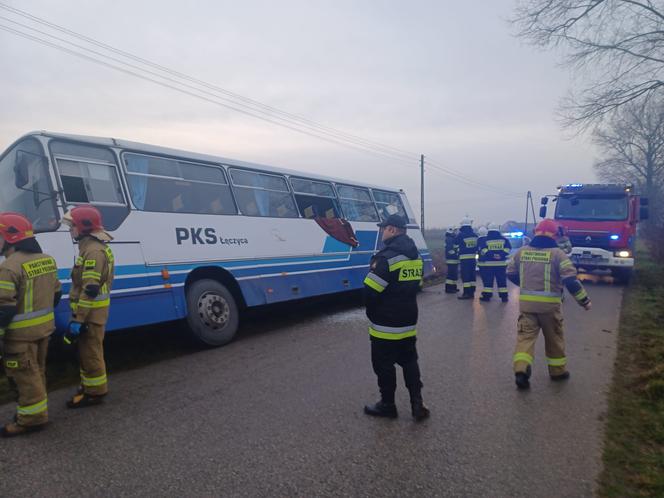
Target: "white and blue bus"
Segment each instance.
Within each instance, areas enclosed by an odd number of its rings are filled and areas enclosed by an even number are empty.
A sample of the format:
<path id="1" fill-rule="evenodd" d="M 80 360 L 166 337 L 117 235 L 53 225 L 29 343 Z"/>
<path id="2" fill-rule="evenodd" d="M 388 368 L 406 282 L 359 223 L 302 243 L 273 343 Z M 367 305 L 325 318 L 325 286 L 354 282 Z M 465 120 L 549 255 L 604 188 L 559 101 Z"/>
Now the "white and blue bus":
<path id="1" fill-rule="evenodd" d="M 76 204 L 89 203 L 101 210 L 106 228 L 114 237 L 112 244 L 116 264 L 108 331 L 186 318 L 193 335 L 207 345 L 224 345 L 236 335 L 242 310 L 251 307 L 362 288 L 370 258 L 380 247 L 378 221 L 395 212 L 409 219 L 409 234 L 415 241 L 423 258 L 425 277 L 432 272 L 431 256 L 403 191 L 233 160 L 115 139 L 36 132 L 21 137 L 0 156 L 0 211 L 17 211 L 31 218 L 41 246 L 57 260 L 65 297 L 55 313 L 58 330 L 64 329 L 70 316 L 67 294 L 70 283 L 70 272 L 77 249 L 61 220 L 64 210 Z"/>

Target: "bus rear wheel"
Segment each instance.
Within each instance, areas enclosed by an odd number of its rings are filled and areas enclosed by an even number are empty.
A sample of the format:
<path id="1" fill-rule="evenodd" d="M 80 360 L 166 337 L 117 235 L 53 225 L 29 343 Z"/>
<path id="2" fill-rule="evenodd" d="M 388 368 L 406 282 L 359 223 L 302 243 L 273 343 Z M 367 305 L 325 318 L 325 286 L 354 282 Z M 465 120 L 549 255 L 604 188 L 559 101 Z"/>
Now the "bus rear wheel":
<path id="1" fill-rule="evenodd" d="M 226 344 L 234 338 L 237 332 L 239 324 L 239 309 L 231 292 L 223 285 L 216 280 L 204 279 L 195 282 L 188 287 L 186 298 L 188 310 L 187 321 L 189 328 L 196 340 L 208 346 L 221 346 Z"/>

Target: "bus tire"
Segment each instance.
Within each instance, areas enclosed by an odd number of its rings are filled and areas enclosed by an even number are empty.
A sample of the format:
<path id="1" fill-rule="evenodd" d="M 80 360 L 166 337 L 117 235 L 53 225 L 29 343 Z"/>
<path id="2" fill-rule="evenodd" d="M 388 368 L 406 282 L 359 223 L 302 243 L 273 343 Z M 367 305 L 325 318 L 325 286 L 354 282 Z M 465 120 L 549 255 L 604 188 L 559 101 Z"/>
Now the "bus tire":
<path id="1" fill-rule="evenodd" d="M 188 311 L 187 316 L 188 327 L 196 340 L 205 345 L 215 347 L 227 344 L 235 337 L 239 326 L 239 310 L 235 299 L 230 291 L 218 281 L 209 279 L 203 279 L 195 282 L 188 287 L 186 294 L 187 307 Z"/>

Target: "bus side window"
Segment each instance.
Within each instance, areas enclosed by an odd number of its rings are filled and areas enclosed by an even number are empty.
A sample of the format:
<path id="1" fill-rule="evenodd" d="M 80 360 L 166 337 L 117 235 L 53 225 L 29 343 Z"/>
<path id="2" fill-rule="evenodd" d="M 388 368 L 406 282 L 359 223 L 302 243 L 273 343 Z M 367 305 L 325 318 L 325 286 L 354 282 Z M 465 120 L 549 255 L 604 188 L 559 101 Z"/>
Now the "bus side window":
<path id="1" fill-rule="evenodd" d="M 339 194 L 341 206 L 345 217 L 351 221 L 358 221 L 371 222 L 378 221 L 379 217 L 371 197 L 368 189 L 345 185 L 337 185 L 337 190 Z"/>
<path id="2" fill-rule="evenodd" d="M 224 170 L 220 166 L 192 163 L 175 159 L 131 153 L 124 153 L 123 158 L 127 171 L 127 180 L 134 205 L 140 210 L 162 212 L 208 214 L 238 214 Z"/>
<path id="3" fill-rule="evenodd" d="M 386 219 L 391 214 L 397 214 L 407 219 L 406 211 L 398 195 L 400 194 L 372 189 L 372 191 L 381 219 Z"/>
<path id="4" fill-rule="evenodd" d="M 291 218 L 298 217 L 297 210 L 284 176 L 279 175 L 235 168 L 231 168 L 229 172 L 233 183 L 233 188 L 240 212 L 245 215 L 254 216 Z"/>
<path id="5" fill-rule="evenodd" d="M 340 217 L 340 212 L 333 187 L 330 183 L 301 178 L 291 178 L 290 181 L 294 191 L 297 205 L 301 215 L 305 218 L 311 219 L 319 217 L 326 218 L 336 218 Z"/>
<path id="6" fill-rule="evenodd" d="M 122 223 L 129 213 L 129 208 L 125 199 L 114 153 L 108 148 L 66 141 L 53 140 L 49 143 L 49 147 L 54 157 L 56 169 L 63 189 L 64 199 L 67 204 L 89 203 L 95 205 L 102 213 L 105 227 L 112 231 L 117 229 Z"/>

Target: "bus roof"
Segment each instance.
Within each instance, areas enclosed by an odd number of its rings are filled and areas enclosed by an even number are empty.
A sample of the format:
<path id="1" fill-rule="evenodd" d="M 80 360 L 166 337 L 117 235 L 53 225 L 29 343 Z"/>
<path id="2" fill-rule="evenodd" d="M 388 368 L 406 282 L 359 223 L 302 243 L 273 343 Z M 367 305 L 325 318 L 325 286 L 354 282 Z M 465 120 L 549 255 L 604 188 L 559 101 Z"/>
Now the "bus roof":
<path id="1" fill-rule="evenodd" d="M 244 161 L 217 156 L 192 152 L 114 138 L 58 133 L 41 130 L 27 133 L 17 141 L 27 137 L 37 135 L 46 137 L 126 149 L 138 152 L 151 153 L 195 161 L 199 161 L 223 164 L 227 166 L 236 166 L 260 170 L 292 176 L 302 177 L 383 190 L 393 192 L 399 192 L 404 193 L 402 189 L 372 184 L 368 184 L 351 180 L 316 174 L 311 174 L 306 172 Z"/>

